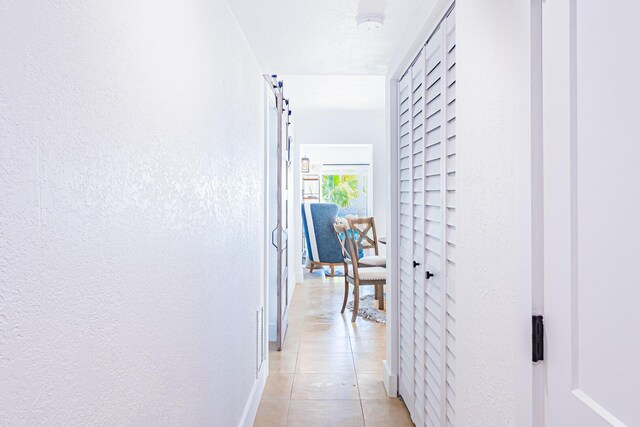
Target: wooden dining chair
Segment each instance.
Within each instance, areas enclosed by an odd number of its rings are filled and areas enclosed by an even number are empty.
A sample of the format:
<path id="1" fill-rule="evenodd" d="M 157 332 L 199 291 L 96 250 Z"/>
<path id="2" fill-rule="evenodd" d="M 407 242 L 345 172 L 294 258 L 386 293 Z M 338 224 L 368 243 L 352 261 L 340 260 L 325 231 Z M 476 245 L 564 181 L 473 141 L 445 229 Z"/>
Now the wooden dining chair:
<path id="1" fill-rule="evenodd" d="M 351 283 L 354 287 L 354 305 L 353 309 L 352 322 L 356 321 L 359 305 L 359 290 L 360 286 L 370 285 L 375 287 L 375 293 L 377 297 L 379 309 L 384 310 L 384 296 L 383 287 L 386 283 L 386 268 L 377 266 L 359 266 L 358 251 L 353 231 L 349 232 L 348 228 L 344 227 L 343 232 L 337 234 L 343 250 L 344 260 L 344 269 L 345 287 L 344 298 L 341 313 L 344 313 L 348 299 L 350 286 Z"/>
<path id="2" fill-rule="evenodd" d="M 366 218 L 348 218 L 349 227 L 352 231 L 355 243 L 358 250 L 373 250 L 375 255 L 364 256 L 359 259 L 359 265 L 364 266 L 386 267 L 386 257 L 379 255 L 378 242 L 374 217 L 368 217 Z"/>

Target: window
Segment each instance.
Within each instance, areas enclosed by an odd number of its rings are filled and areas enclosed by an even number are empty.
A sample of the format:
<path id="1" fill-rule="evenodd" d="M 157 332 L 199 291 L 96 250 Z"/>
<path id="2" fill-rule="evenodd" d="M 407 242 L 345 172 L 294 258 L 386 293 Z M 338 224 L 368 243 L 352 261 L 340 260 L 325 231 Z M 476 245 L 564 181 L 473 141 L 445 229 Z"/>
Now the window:
<path id="1" fill-rule="evenodd" d="M 338 215 L 340 216 L 353 215 L 361 217 L 369 216 L 370 209 L 369 184 L 369 165 L 323 165 L 321 176 L 321 201 L 327 203 L 334 203 L 338 205 L 340 209 Z"/>

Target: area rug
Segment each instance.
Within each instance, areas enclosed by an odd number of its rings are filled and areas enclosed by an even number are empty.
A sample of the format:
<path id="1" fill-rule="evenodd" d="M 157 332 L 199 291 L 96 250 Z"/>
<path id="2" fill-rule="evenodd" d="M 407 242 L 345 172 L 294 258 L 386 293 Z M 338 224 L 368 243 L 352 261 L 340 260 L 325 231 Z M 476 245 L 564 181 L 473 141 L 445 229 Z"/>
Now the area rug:
<path id="1" fill-rule="evenodd" d="M 380 310 L 376 307 L 378 307 L 378 301 L 376 300 L 374 295 L 369 294 L 362 297 L 360 299 L 357 316 L 361 317 L 366 320 L 384 324 L 386 324 L 386 315 L 385 311 Z M 352 300 L 347 303 L 347 308 L 351 311 L 353 311 L 354 303 Z"/>

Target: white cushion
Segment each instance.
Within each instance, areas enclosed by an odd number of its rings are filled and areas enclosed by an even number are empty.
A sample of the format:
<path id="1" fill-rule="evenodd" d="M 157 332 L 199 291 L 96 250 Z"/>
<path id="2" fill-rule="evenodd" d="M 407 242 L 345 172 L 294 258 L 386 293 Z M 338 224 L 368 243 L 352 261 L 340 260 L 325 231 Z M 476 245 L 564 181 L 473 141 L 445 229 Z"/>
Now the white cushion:
<path id="1" fill-rule="evenodd" d="M 363 257 L 358 260 L 358 265 L 361 266 L 373 266 L 386 267 L 386 256 L 375 255 L 373 256 L 367 256 Z"/>
<path id="2" fill-rule="evenodd" d="M 386 280 L 386 268 L 382 267 L 358 267 L 358 273 L 359 279 L 364 281 L 379 280 Z M 349 263 L 348 268 L 348 275 L 353 278 L 353 267 Z"/>

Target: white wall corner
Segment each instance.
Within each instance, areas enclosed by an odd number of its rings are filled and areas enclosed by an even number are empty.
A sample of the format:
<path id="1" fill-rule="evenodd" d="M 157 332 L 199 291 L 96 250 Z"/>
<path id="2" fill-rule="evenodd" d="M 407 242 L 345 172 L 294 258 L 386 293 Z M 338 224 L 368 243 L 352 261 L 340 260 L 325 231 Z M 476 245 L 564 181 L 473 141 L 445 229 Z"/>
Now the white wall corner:
<path id="1" fill-rule="evenodd" d="M 390 365 L 387 360 L 383 360 L 383 382 L 386 390 L 389 397 L 398 397 L 398 376 L 394 374 L 390 368 Z"/>
<path id="2" fill-rule="evenodd" d="M 277 337 L 277 324 L 272 322 L 270 322 L 268 326 L 268 340 L 271 341 L 276 341 Z"/>
<path id="3" fill-rule="evenodd" d="M 418 52 L 425 43 L 429 36 L 434 30 L 436 26 L 449 7 L 454 3 L 454 0 L 437 0 L 435 5 L 431 2 L 423 2 L 420 10 L 414 14 L 415 19 L 408 25 L 395 57 L 391 61 L 387 75 L 388 78 L 392 78 L 399 79 L 412 62 Z"/>
<path id="4" fill-rule="evenodd" d="M 260 403 L 265 386 L 268 373 L 268 358 L 263 364 L 258 376 L 253 386 L 241 418 L 239 425 L 239 427 L 252 427 L 254 423 Z"/>

